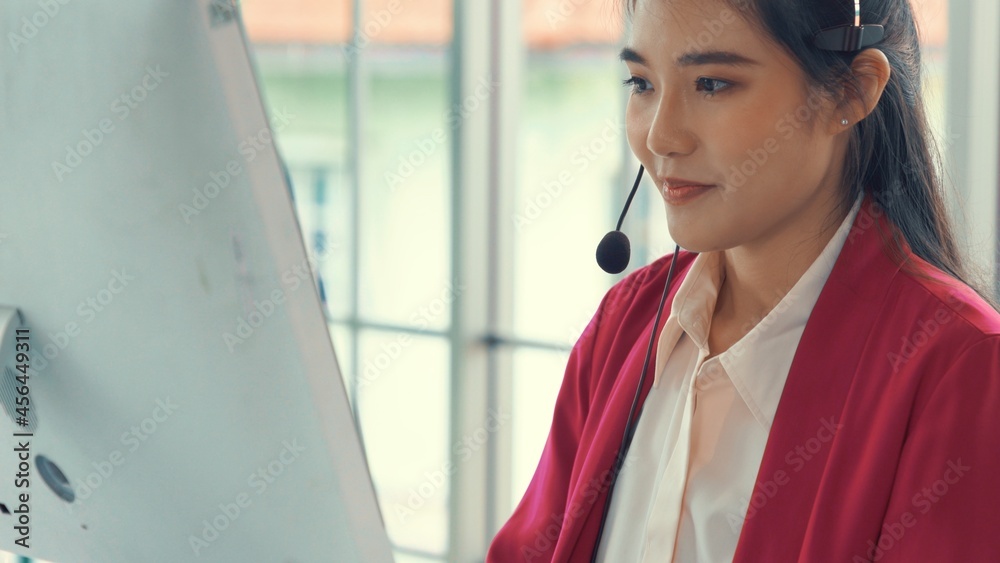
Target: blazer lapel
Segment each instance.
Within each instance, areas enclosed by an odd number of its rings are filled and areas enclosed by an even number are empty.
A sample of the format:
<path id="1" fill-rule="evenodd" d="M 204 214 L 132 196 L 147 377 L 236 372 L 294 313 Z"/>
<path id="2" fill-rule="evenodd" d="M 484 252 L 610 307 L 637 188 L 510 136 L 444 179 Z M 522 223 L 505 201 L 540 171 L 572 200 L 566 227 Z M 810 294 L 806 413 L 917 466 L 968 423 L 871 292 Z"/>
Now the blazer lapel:
<path id="1" fill-rule="evenodd" d="M 621 444 L 625 429 L 626 418 L 633 401 L 639 381 L 656 311 L 669 270 L 669 260 L 663 259 L 663 265 L 637 294 L 621 315 L 612 315 L 604 338 L 623 341 L 610 344 L 611 353 L 599 376 L 593 375 L 601 383 L 595 391 L 595 403 L 602 397 L 608 397 L 604 406 L 595 405 L 585 428 L 580 447 L 588 447 L 579 476 L 573 485 L 553 561 L 588 561 L 598 539 L 597 534 L 611 479 L 611 468 Z M 683 251 L 678 257 L 675 273 L 657 330 L 660 335 L 667 320 L 672 302 L 681 282 L 687 274 L 696 254 Z M 637 407 L 639 413 L 653 383 L 656 363 L 654 343 L 654 353 Z M 630 328 L 621 321 L 644 314 L 650 318 L 645 326 Z"/>
<path id="2" fill-rule="evenodd" d="M 750 563 L 760 561 L 797 562 L 818 489 L 849 389 L 858 372 L 858 360 L 882 306 L 889 282 L 900 267 L 889 255 L 884 241 L 892 236 L 891 224 L 867 194 L 850 233 L 810 316 L 793 359 L 767 442 L 734 558 L 734 563 Z"/>

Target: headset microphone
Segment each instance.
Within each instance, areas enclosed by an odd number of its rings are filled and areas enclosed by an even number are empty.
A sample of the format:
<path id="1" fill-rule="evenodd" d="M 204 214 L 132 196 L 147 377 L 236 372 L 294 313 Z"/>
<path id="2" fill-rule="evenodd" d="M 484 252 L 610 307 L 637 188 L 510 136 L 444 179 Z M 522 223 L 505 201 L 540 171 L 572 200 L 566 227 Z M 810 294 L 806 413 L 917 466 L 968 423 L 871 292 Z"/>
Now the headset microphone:
<path id="1" fill-rule="evenodd" d="M 617 274 L 625 270 L 630 260 L 630 242 L 628 238 L 621 230 L 623 222 L 639 186 L 645 167 L 640 166 L 634 185 L 628 197 L 615 229 L 605 235 L 597 247 L 596 258 L 599 265 L 606 273 Z"/>

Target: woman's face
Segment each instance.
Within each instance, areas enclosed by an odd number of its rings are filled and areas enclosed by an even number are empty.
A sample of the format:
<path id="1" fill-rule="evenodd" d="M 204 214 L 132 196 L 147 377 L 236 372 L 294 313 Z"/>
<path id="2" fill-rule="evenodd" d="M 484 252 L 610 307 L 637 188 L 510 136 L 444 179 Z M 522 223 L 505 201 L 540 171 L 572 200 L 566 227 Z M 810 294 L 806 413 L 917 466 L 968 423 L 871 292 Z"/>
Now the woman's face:
<path id="1" fill-rule="evenodd" d="M 671 237 L 684 248 L 698 252 L 728 249 L 745 245 L 763 247 L 769 241 L 819 232 L 819 224 L 839 204 L 840 171 L 846 148 L 845 127 L 832 101 L 817 90 L 811 91 L 805 75 L 792 58 L 720 0 L 636 0 L 631 39 L 622 55 L 630 72 L 632 90 L 626 116 L 629 143 L 664 198 Z M 712 186 L 702 190 L 683 189 L 690 182 Z"/>

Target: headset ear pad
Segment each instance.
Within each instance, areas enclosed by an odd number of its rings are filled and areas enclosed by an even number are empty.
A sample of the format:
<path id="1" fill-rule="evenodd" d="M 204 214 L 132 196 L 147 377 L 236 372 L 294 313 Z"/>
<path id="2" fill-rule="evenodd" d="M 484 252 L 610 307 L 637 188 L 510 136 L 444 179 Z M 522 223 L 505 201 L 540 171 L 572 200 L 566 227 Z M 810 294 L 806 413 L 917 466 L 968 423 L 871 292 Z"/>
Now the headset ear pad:
<path id="1" fill-rule="evenodd" d="M 851 52 L 860 50 L 882 41 L 885 34 L 884 27 L 880 25 L 865 25 L 857 27 L 853 25 L 843 25 L 822 30 L 815 35 L 814 42 L 818 48 L 826 50 Z"/>
<path id="2" fill-rule="evenodd" d="M 885 33 L 884 27 L 880 25 L 861 25 L 861 4 L 860 0 L 854 0 L 854 20 L 852 24 L 834 26 L 821 30 L 814 35 L 814 44 L 819 48 L 825 50 L 851 52 L 858 51 L 876 44 L 883 40 Z"/>

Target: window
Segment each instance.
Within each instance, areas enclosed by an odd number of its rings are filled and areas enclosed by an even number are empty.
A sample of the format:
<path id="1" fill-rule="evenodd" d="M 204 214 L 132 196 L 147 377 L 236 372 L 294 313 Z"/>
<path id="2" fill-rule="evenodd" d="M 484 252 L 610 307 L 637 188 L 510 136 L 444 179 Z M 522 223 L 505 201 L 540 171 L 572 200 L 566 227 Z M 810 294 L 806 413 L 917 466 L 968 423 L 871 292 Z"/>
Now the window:
<path id="1" fill-rule="evenodd" d="M 331 332 L 361 431 L 385 522 L 400 560 L 443 561 L 447 553 L 449 480 L 441 468 L 448 462 L 450 306 L 455 288 L 450 276 L 449 94 L 450 2 L 365 2 L 356 18 L 352 2 L 260 0 L 243 2 L 244 21 L 251 36 L 268 108 L 295 116 L 278 135 L 291 178 L 300 222 L 322 286 Z"/>

